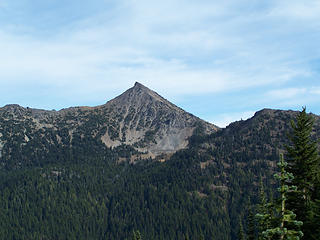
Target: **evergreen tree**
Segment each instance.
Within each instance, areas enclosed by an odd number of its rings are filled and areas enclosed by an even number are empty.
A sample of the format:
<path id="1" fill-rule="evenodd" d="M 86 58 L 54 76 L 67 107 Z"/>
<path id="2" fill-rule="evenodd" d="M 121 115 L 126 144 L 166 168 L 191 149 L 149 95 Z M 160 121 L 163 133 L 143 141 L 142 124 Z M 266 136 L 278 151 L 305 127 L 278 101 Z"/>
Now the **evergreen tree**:
<path id="1" fill-rule="evenodd" d="M 315 239 L 320 239 L 320 185 L 318 180 L 315 185 L 315 189 L 314 193 L 311 197 L 311 200 L 309 210 L 307 214 L 308 218 L 306 219 L 306 223 L 307 227 L 305 228 L 309 238 L 310 239 L 314 240 Z"/>
<path id="2" fill-rule="evenodd" d="M 310 209 L 308 213 L 308 218 L 306 224 L 306 225 L 310 227 L 311 226 L 314 228 L 312 229 L 308 229 L 306 230 L 309 238 L 307 239 L 311 239 L 313 240 L 318 239 L 316 240 L 320 239 L 320 198 L 317 199 L 311 203 Z M 306 239 L 308 238 L 303 238 Z"/>
<path id="3" fill-rule="evenodd" d="M 132 240 L 142 240 L 141 234 L 140 233 L 138 229 L 137 231 L 133 231 L 133 236 Z"/>
<path id="4" fill-rule="evenodd" d="M 292 211 L 288 210 L 286 206 L 286 197 L 289 191 L 296 191 L 296 187 L 286 185 L 294 179 L 293 175 L 285 170 L 287 166 L 287 162 L 284 161 L 283 154 L 280 154 L 280 160 L 278 166 L 280 169 L 280 173 L 275 174 L 275 178 L 280 181 L 280 186 L 278 190 L 280 194 L 280 202 L 279 206 L 275 209 L 278 214 L 278 223 L 276 227 L 267 229 L 263 234 L 264 239 L 272 239 L 276 236 L 279 240 L 299 240 L 303 235 L 302 231 L 296 230 L 296 228 L 302 225 L 302 222 L 296 220 L 296 214 Z"/>
<path id="5" fill-rule="evenodd" d="M 247 238 L 249 240 L 255 240 L 255 226 L 254 215 L 251 208 L 249 210 L 248 217 L 248 221 Z"/>
<path id="6" fill-rule="evenodd" d="M 264 238 L 262 232 L 271 227 L 272 225 L 271 219 L 274 218 L 273 211 L 272 209 L 273 205 L 272 200 L 269 204 L 267 201 L 266 195 L 265 193 L 263 183 L 261 178 L 260 183 L 260 185 L 259 202 L 257 210 L 258 212 L 256 215 L 256 216 L 258 223 L 258 240 L 263 240 Z"/>
<path id="7" fill-rule="evenodd" d="M 295 176 L 291 183 L 288 184 L 291 186 L 297 186 L 297 191 L 291 192 L 288 195 L 288 206 L 296 213 L 298 218 L 304 222 L 303 231 L 305 235 L 304 239 L 320 239 L 320 235 L 313 237 L 315 229 L 319 226 L 315 212 L 319 209 L 319 204 L 317 200 L 319 196 L 319 187 L 320 160 L 316 142 L 311 140 L 312 129 L 314 121 L 313 116 L 306 114 L 306 108 L 304 108 L 298 115 L 295 122 L 291 121 L 292 132 L 289 136 L 292 146 L 286 146 L 288 163 L 287 170 Z"/>
<path id="8" fill-rule="evenodd" d="M 242 222 L 240 217 L 239 222 L 240 223 L 238 235 L 238 240 L 245 240 L 245 238 Z"/>

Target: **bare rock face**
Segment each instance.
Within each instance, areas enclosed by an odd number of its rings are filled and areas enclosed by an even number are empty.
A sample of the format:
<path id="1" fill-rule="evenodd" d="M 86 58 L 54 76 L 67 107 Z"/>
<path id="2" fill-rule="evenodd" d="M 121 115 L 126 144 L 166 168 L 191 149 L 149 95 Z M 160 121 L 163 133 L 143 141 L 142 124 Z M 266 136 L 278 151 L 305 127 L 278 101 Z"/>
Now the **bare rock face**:
<path id="1" fill-rule="evenodd" d="M 18 105 L 7 105 L 0 109 L 0 158 L 6 158 L 10 155 L 20 153 L 23 159 L 23 151 L 30 151 L 36 156 L 40 156 L 39 151 L 48 152 L 50 148 L 61 148 L 68 152 L 70 148 L 82 150 L 84 146 L 91 146 L 90 149 L 95 148 L 100 144 L 112 148 L 122 145 L 129 145 L 141 152 L 146 152 L 151 156 L 156 156 L 163 153 L 171 153 L 186 147 L 188 143 L 188 139 L 196 128 L 201 128 L 205 133 L 215 132 L 219 128 L 202 120 L 174 105 L 153 91 L 139 83 L 135 83 L 135 85 L 124 93 L 103 105 L 95 107 L 75 107 L 54 111 L 25 108 Z"/>
<path id="2" fill-rule="evenodd" d="M 204 128 L 205 132 L 209 133 L 217 130 L 217 127 L 202 120 L 186 112 L 163 98 L 155 92 L 149 89 L 141 84 L 136 82 L 133 88 L 129 89 L 121 95 L 110 101 L 102 107 L 109 110 L 111 114 L 115 116 L 120 113 L 122 119 L 117 123 L 118 135 L 112 138 L 108 136 L 108 132 L 102 137 L 102 141 L 109 147 L 116 146 L 122 143 L 132 145 L 138 149 L 144 151 L 148 151 L 156 155 L 168 152 L 174 152 L 187 146 L 187 140 L 192 134 L 195 128 L 200 125 Z"/>

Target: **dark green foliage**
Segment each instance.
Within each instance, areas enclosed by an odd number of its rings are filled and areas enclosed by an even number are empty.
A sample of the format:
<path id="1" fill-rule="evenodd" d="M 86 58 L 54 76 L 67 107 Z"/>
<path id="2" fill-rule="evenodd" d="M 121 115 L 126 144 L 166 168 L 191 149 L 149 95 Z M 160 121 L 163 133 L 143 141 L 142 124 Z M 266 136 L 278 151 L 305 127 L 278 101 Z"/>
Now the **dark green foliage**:
<path id="1" fill-rule="evenodd" d="M 313 128 L 314 120 L 312 116 L 307 114 L 304 107 L 297 117 L 295 122 L 291 122 L 292 131 L 289 137 L 291 141 L 291 145 L 287 147 L 288 170 L 295 176 L 291 183 L 288 184 L 297 186 L 297 191 L 289 193 L 288 200 L 288 204 L 290 207 L 304 223 L 302 229 L 305 235 L 304 239 L 319 239 L 320 235 L 314 233 L 319 227 L 319 223 L 316 212 L 318 212 L 319 207 L 318 203 L 319 197 L 319 190 L 320 158 L 318 152 L 318 146 L 317 142 L 311 139 L 313 134 L 312 130 Z"/>
<path id="2" fill-rule="evenodd" d="M 283 155 L 280 155 L 280 161 L 279 163 L 280 173 L 275 175 L 280 182 L 280 187 L 278 190 L 280 194 L 278 203 L 274 209 L 275 214 L 273 217 L 272 212 L 268 212 L 268 205 L 265 200 L 264 195 L 261 199 L 258 209 L 259 213 L 257 215 L 260 227 L 259 236 L 262 239 L 301 239 L 320 239 L 319 202 L 319 188 L 320 160 L 318 152 L 318 144 L 312 140 L 314 134 L 312 131 L 314 120 L 311 115 L 306 114 L 306 109 L 305 108 L 297 115 L 296 122 L 291 121 L 292 132 L 289 136 L 292 145 L 286 145 L 287 153 L 288 163 L 284 161 Z M 263 228 L 268 230 L 262 232 Z M 302 224 L 302 231 L 299 230 Z M 266 226 L 271 224 L 270 228 Z"/>
<path id="3" fill-rule="evenodd" d="M 187 233 L 190 239 L 197 239 L 202 236 L 216 236 L 220 239 L 228 235 L 229 229 L 228 214 L 225 210 L 226 203 L 223 192 L 208 190 L 208 195 L 203 196 L 200 192 L 203 184 L 209 180 L 209 176 L 201 172 L 199 165 L 199 158 L 194 158 L 194 153 L 183 151 L 176 155 L 169 161 L 164 163 L 154 162 L 144 162 L 133 165 L 125 163 L 119 165 L 103 159 L 86 159 L 91 163 L 66 164 L 6 172 L 2 172 L 0 185 L 1 193 L 1 213 L 0 226 L 3 226 L 0 238 L 13 239 L 17 236 L 25 236 L 25 239 L 39 239 L 43 238 L 66 239 L 123 239 L 131 237 L 133 229 L 139 229 L 144 239 L 182 239 Z M 196 179 L 192 177 L 197 175 L 201 178 Z"/>
<path id="4" fill-rule="evenodd" d="M 140 233 L 137 229 L 137 231 L 133 231 L 133 235 L 132 240 L 142 240 L 142 238 Z"/>
<path id="5" fill-rule="evenodd" d="M 287 167 L 287 162 L 285 162 L 282 153 L 279 160 L 278 166 L 280 170 L 279 174 L 275 174 L 275 178 L 280 182 L 280 187 L 278 188 L 279 194 L 280 192 L 279 205 L 274 209 L 277 216 L 273 217 L 267 214 L 267 217 L 274 218 L 278 223 L 273 227 L 269 228 L 262 232 L 265 239 L 272 239 L 275 237 L 280 240 L 284 239 L 285 240 L 299 240 L 303 235 L 302 231 L 296 229 L 302 226 L 303 222 L 296 220 L 296 214 L 292 211 L 286 206 L 286 202 L 288 193 L 291 192 L 296 191 L 296 186 L 288 186 L 288 183 L 291 183 L 294 178 L 295 177 L 284 169 Z"/>
<path id="6" fill-rule="evenodd" d="M 256 227 L 255 226 L 255 222 L 254 215 L 251 208 L 249 210 L 247 222 L 248 229 L 247 230 L 247 240 L 255 240 L 255 231 Z"/>
<path id="7" fill-rule="evenodd" d="M 139 230 L 143 239 L 218 239 L 233 240 L 238 239 L 239 225 L 239 215 L 248 219 L 247 206 L 258 202 L 259 175 L 262 177 L 268 197 L 273 190 L 274 183 L 272 176 L 279 149 L 287 141 L 281 137 L 286 128 L 282 123 L 288 120 L 288 116 L 277 115 L 276 120 L 262 112 L 253 119 L 235 123 L 227 128 L 208 136 L 204 135 L 200 125 L 191 140 L 189 148 L 178 152 L 165 162 L 146 160 L 130 164 L 131 156 L 140 154 L 131 147 L 124 144 L 112 149 L 108 148 L 101 142 L 101 138 L 109 128 L 114 128 L 114 137 L 118 139 L 117 119 L 106 119 L 105 115 L 88 116 L 87 121 L 80 126 L 76 125 L 78 119 L 71 114 L 58 120 L 58 129 L 47 127 L 46 131 L 37 130 L 32 137 L 28 129 L 35 127 L 31 121 L 24 125 L 3 117 L 0 126 L 2 135 L 1 140 L 7 141 L 2 150 L 0 177 L 0 239 L 131 239 L 134 231 Z M 152 140 L 153 131 L 146 134 L 147 140 Z M 78 111 L 77 116 L 85 116 L 86 112 Z M 127 160 L 118 163 L 119 157 Z M 24 133 L 30 137 L 27 143 Z M 70 133 L 76 126 L 76 132 Z M 320 215 L 314 214 L 315 220 Z M 106 121 L 109 126 L 103 126 Z M 318 209 L 317 204 L 312 209 Z M 135 118 L 131 113 L 130 118 Z"/>
<path id="8" fill-rule="evenodd" d="M 274 212 L 275 207 L 273 203 L 273 199 L 271 198 L 269 202 L 267 201 L 267 197 L 265 193 L 264 186 L 261 179 L 260 184 L 260 192 L 259 203 L 257 206 L 257 212 L 256 216 L 257 222 L 257 226 L 258 240 L 263 240 L 266 238 L 263 236 L 263 232 L 267 229 L 270 229 L 273 225 L 277 225 L 276 224 L 275 210 Z"/>
<path id="9" fill-rule="evenodd" d="M 310 234 L 310 239 L 319 239 L 320 233 L 320 196 L 319 196 L 313 201 L 312 201 L 309 212 L 308 213 L 308 218 L 306 224 L 307 226 L 311 226 L 313 227 L 312 231 L 308 231 L 308 234 Z"/>
<path id="10" fill-rule="evenodd" d="M 239 219 L 239 229 L 238 236 L 238 240 L 245 240 L 246 239 L 245 236 L 243 228 L 242 221 L 243 220 Z"/>

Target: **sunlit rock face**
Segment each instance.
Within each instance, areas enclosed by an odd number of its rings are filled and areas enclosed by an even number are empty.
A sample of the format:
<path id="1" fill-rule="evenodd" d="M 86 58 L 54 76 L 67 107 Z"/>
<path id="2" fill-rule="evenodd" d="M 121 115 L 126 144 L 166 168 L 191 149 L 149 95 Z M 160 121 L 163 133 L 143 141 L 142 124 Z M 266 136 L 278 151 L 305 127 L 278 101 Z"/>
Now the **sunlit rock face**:
<path id="1" fill-rule="evenodd" d="M 129 145 L 141 152 L 149 153 L 149 156 L 156 156 L 163 153 L 172 153 L 187 146 L 188 142 L 188 138 L 192 135 L 195 129 L 200 127 L 205 133 L 211 133 L 218 130 L 218 127 L 202 120 L 185 111 L 171 103 L 153 91 L 139 83 L 135 83 L 135 85 L 119 96 L 100 106 L 92 107 L 73 107 L 56 111 L 51 111 L 28 108 L 24 108 L 18 105 L 12 104 L 0 108 L 0 157 L 3 161 L 11 155 L 19 153 L 23 156 L 23 152 L 27 149 L 37 156 L 37 151 L 47 152 L 51 149 L 71 148 L 83 144 L 93 144 L 93 142 L 99 143 L 103 146 L 111 148 L 123 145 Z"/>

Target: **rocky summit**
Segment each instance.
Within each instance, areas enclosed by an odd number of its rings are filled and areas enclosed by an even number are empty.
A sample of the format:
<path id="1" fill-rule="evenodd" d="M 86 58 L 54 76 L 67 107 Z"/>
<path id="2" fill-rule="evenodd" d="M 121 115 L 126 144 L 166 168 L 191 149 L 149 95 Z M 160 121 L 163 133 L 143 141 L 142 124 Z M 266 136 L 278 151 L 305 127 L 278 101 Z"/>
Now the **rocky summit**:
<path id="1" fill-rule="evenodd" d="M 40 151 L 39 148 L 46 152 L 50 148 L 58 146 L 68 148 L 76 145 L 80 142 L 85 143 L 94 140 L 110 148 L 118 147 L 124 145 L 128 145 L 140 152 L 143 152 L 152 157 L 165 153 L 172 153 L 186 147 L 188 143 L 188 139 L 193 133 L 196 128 L 200 128 L 206 133 L 211 133 L 217 131 L 218 127 L 202 120 L 185 111 L 171 103 L 156 93 L 136 81 L 134 86 L 119 96 L 109 101 L 104 105 L 93 107 L 73 107 L 56 111 L 51 111 L 28 108 L 24 108 L 18 105 L 6 105 L 0 109 L 0 156 L 16 154 L 18 147 L 22 155 L 25 149 L 35 152 Z M 38 149 L 32 149 L 34 145 Z"/>
<path id="2" fill-rule="evenodd" d="M 132 145 L 140 150 L 147 151 L 157 155 L 166 152 L 174 152 L 187 146 L 188 140 L 197 126 L 202 126 L 205 130 L 205 132 L 209 133 L 217 130 L 217 127 L 198 118 L 176 106 L 159 95 L 141 84 L 136 82 L 133 88 L 129 89 L 121 95 L 110 101 L 102 107 L 110 112 L 110 117 L 119 120 L 114 122 L 115 125 L 109 127 L 110 130 L 103 135 L 101 139 L 108 146 L 117 146 L 121 144 L 125 144 Z"/>

